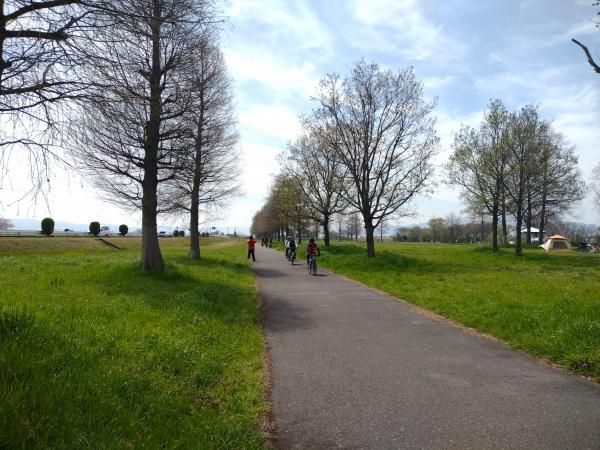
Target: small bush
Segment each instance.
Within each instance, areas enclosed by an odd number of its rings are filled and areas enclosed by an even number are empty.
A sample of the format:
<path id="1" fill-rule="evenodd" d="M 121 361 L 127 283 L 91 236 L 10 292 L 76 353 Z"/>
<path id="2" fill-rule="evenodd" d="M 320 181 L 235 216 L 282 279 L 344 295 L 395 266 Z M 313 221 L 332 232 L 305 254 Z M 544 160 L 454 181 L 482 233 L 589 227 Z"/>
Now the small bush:
<path id="1" fill-rule="evenodd" d="M 179 233 L 179 237 L 183 237 L 185 236 L 185 232 L 184 230 L 180 230 Z"/>
<path id="2" fill-rule="evenodd" d="M 41 222 L 41 230 L 42 234 L 48 235 L 48 236 L 52 234 L 54 230 L 54 220 L 51 218 L 44 218 Z"/>
<path id="3" fill-rule="evenodd" d="M 100 233 L 101 229 L 100 223 L 96 221 L 94 221 L 90 223 L 89 228 L 89 232 L 95 236 L 96 236 Z"/>
<path id="4" fill-rule="evenodd" d="M 119 229 L 119 233 L 123 236 L 127 235 L 128 231 L 128 226 L 125 224 L 121 224 L 118 229 Z"/>

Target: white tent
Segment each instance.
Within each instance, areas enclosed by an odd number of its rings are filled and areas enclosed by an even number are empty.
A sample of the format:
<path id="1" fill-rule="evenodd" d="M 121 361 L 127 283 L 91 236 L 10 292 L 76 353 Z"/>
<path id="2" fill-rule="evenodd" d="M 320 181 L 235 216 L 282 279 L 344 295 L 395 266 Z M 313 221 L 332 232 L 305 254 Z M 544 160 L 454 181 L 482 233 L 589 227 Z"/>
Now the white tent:
<path id="1" fill-rule="evenodd" d="M 547 252 L 554 251 L 567 251 L 571 249 L 571 247 L 568 241 L 565 237 L 558 235 L 554 235 L 549 237 L 547 241 L 542 245 L 539 246 Z"/>

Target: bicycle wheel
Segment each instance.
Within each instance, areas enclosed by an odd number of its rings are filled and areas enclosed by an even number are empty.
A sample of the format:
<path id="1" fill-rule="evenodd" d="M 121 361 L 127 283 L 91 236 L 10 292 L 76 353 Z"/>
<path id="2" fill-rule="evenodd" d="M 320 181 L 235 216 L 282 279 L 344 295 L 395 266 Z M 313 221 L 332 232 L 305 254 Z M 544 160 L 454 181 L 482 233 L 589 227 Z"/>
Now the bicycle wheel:
<path id="1" fill-rule="evenodd" d="M 291 256 L 291 264 L 294 265 L 294 262 L 296 258 L 296 255 L 294 251 Z"/>

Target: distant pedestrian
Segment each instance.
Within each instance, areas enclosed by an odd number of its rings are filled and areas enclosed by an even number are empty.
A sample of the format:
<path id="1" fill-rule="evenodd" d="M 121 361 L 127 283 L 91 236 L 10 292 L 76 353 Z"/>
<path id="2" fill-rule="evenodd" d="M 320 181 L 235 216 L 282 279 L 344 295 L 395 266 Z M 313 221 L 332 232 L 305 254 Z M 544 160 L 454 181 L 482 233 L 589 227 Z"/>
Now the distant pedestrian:
<path id="1" fill-rule="evenodd" d="M 255 255 L 255 245 L 257 241 L 254 239 L 252 235 L 250 235 L 248 240 L 247 241 L 248 254 L 247 258 L 249 259 L 252 255 L 252 260 L 256 262 Z"/>

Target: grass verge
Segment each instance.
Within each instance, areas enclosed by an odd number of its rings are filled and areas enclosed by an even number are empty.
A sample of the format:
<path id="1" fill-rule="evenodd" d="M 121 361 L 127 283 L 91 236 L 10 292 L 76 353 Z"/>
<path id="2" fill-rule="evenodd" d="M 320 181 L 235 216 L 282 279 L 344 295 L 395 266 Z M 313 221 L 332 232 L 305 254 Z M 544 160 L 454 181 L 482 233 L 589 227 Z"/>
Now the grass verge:
<path id="1" fill-rule="evenodd" d="M 378 244 L 376 258 L 367 258 L 364 244 L 334 244 L 323 251 L 319 263 L 325 267 L 412 303 L 422 306 L 460 323 L 500 338 L 513 347 L 543 357 L 568 368 L 577 373 L 600 381 L 600 256 L 576 253 L 546 254 L 536 249 L 526 249 L 523 257 L 514 257 L 512 249 L 501 249 L 500 254 L 493 254 L 491 249 L 467 245 L 388 243 Z"/>
<path id="2" fill-rule="evenodd" d="M 264 448 L 265 442 L 261 429 L 268 407 L 264 398 L 263 337 L 259 321 L 254 279 L 246 261 L 243 243 L 222 241 L 203 245 L 203 259 L 195 263 L 186 258 L 186 239 L 170 239 L 160 243 L 167 263 L 164 274 L 141 273 L 137 267 L 139 241 L 132 237 L 114 241 L 125 250 L 120 251 L 88 241 L 79 247 L 69 242 L 61 247 L 57 237 L 39 253 L 33 244 L 0 244 L 0 448 L 102 448 L 125 447 L 171 448 Z"/>

